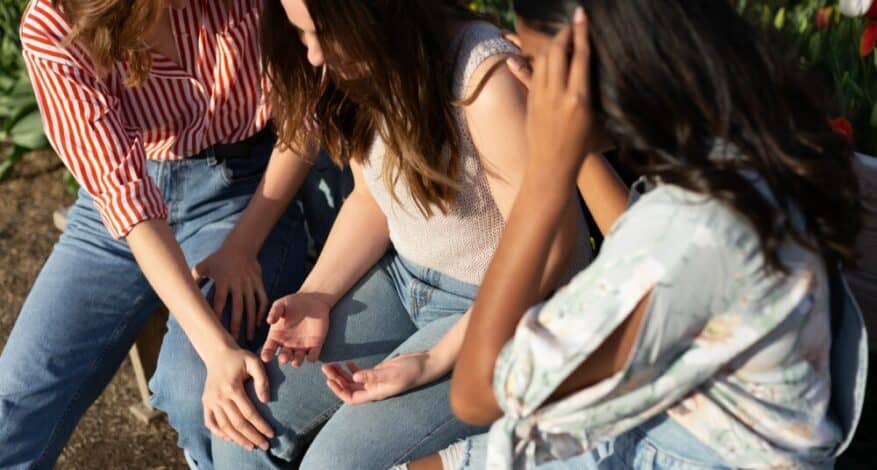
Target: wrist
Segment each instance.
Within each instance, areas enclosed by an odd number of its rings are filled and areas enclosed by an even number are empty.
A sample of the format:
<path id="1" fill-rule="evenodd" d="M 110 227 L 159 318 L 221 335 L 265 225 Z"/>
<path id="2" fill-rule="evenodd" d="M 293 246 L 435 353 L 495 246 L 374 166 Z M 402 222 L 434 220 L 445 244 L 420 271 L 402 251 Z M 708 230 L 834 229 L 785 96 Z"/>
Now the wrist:
<path id="1" fill-rule="evenodd" d="M 416 383 L 416 388 L 428 384 L 437 380 L 448 373 L 453 369 L 454 361 L 443 357 L 432 350 L 419 353 L 424 356 L 424 366 L 421 374 Z"/>
<path id="2" fill-rule="evenodd" d="M 239 347 L 234 339 L 223 329 L 206 339 L 203 344 L 196 348 L 204 363 L 209 368 L 214 364 L 223 360 L 222 358 L 229 352 L 239 349 Z"/>
<path id="3" fill-rule="evenodd" d="M 302 294 L 306 294 L 327 305 L 330 311 L 340 299 L 343 294 L 339 294 L 332 292 L 332 290 L 315 282 L 306 279 L 297 293 Z"/>
<path id="4" fill-rule="evenodd" d="M 229 234 L 222 245 L 221 250 L 242 255 L 248 258 L 257 258 L 262 245 L 262 240 L 257 240 L 256 236 L 251 236 L 236 229 Z"/>

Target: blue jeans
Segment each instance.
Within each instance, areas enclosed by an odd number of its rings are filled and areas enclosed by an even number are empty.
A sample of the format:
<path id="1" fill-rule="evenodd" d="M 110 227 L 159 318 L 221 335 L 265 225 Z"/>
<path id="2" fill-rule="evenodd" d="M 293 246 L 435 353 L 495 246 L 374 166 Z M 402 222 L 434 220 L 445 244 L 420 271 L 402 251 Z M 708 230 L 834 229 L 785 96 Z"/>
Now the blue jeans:
<path id="1" fill-rule="evenodd" d="M 554 461 L 537 466 L 538 470 L 628 470 L 634 468 L 640 470 L 723 470 L 733 468 L 727 464 L 711 449 L 707 447 L 665 414 L 660 414 L 646 423 L 611 440 L 600 444 L 588 453 L 563 461 Z M 487 435 L 480 435 L 466 441 L 466 455 L 465 460 L 459 470 L 482 470 L 486 468 Z"/>
<path id="2" fill-rule="evenodd" d="M 287 366 L 279 367 L 275 360 L 269 367 L 273 400 L 259 410 L 268 418 L 278 435 L 271 442 L 270 451 L 247 451 L 233 444 L 214 438 L 214 458 L 217 468 L 239 469 L 286 468 L 300 457 L 309 437 L 316 435 L 301 463 L 301 469 L 365 470 L 376 469 L 383 470 L 395 464 L 429 455 L 464 437 L 485 431 L 458 421 L 451 412 L 449 402 L 449 376 L 423 387 L 384 401 L 356 406 L 343 406 L 327 386 L 319 364 L 307 364 L 298 370 Z M 389 355 L 427 350 L 436 343 L 472 304 L 477 288 L 407 261 L 392 253 L 384 257 L 333 309 L 331 327 L 320 359 L 323 363 L 352 360 L 365 367 L 374 366 Z"/>
<path id="3" fill-rule="evenodd" d="M 0 358 L 0 469 L 51 468 L 82 414 L 99 395 L 120 365 L 146 319 L 160 304 L 136 263 L 126 241 L 111 239 L 88 195 L 82 191 L 68 216 L 68 225 L 40 273 L 22 309 Z M 147 163 L 148 174 L 161 190 L 169 208 L 169 223 L 190 265 L 202 260 L 219 247 L 237 221 L 259 183 L 271 151 L 272 142 L 265 142 L 249 159 L 229 160 L 205 158 Z M 200 397 L 204 381 L 203 366 L 173 318 L 162 348 L 159 371 L 152 383 L 157 405 L 163 408 L 181 435 L 180 443 L 196 460 L 209 462 L 210 440 L 201 423 Z M 261 249 L 260 256 L 266 290 L 272 299 L 294 291 L 303 279 L 306 242 L 301 210 L 294 202 L 284 214 Z M 204 285 L 204 293 L 212 300 L 211 284 Z"/>

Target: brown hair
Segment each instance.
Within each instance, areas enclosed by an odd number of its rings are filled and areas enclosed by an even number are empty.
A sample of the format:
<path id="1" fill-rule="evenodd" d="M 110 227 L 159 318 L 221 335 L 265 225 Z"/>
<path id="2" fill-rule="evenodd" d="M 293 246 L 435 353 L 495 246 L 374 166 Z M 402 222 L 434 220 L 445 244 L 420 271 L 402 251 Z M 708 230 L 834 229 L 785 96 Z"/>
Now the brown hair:
<path id="1" fill-rule="evenodd" d="M 385 142 L 388 153 L 383 166 L 384 181 L 395 198 L 394 186 L 402 177 L 424 217 L 432 216 L 434 207 L 446 214 L 456 199 L 460 138 L 457 134 L 451 80 L 452 65 L 448 59 L 447 40 L 448 23 L 453 19 L 481 19 L 460 1 L 410 0 L 304 0 L 316 26 L 327 63 L 345 64 L 343 73 L 328 66 L 316 70 L 308 61 L 306 48 L 298 39 L 299 31 L 288 20 L 279 0 L 268 0 L 262 18 L 262 52 L 272 87 L 270 96 L 281 142 L 303 152 L 316 139 L 322 140 L 336 164 L 343 165 L 351 161 L 364 162 L 376 135 Z"/>
<path id="2" fill-rule="evenodd" d="M 131 87 L 143 84 L 148 77 L 152 64 L 149 45 L 143 39 L 143 34 L 155 27 L 160 19 L 162 9 L 167 7 L 169 0 L 52 0 L 53 5 L 62 9 L 65 16 L 72 25 L 72 30 L 65 41 L 68 45 L 76 41 L 86 47 L 95 66 L 97 73 L 102 75 L 108 73 L 116 61 L 126 61 L 128 66 L 128 75 L 124 85 Z M 224 0 L 223 2 L 227 7 L 230 0 Z"/>

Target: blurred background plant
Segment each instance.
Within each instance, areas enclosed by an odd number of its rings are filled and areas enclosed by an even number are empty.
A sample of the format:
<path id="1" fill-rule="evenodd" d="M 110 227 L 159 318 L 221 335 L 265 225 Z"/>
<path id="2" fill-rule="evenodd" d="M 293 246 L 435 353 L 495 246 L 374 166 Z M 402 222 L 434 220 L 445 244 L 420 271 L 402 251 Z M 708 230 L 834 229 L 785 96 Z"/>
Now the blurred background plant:
<path id="1" fill-rule="evenodd" d="M 511 6 L 512 0 L 473 0 L 468 3 L 471 9 L 493 15 L 497 17 L 502 22 L 503 26 L 510 30 L 514 30 L 514 15 Z"/>
<path id="2" fill-rule="evenodd" d="M 841 115 L 831 117 L 832 127 L 854 139 L 857 150 L 873 156 L 877 155 L 877 60 L 874 50 L 877 39 L 877 24 L 867 17 L 871 4 L 871 0 L 740 0 L 740 9 L 763 26 L 783 34 L 796 47 L 803 65 L 815 69 L 825 77 L 839 106 Z"/>

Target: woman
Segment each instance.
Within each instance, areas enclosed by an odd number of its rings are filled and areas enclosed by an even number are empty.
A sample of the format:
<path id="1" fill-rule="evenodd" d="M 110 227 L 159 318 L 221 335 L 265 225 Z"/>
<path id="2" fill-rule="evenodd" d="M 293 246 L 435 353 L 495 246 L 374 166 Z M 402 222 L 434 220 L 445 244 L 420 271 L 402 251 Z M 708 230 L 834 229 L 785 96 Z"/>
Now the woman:
<path id="1" fill-rule="evenodd" d="M 52 466 L 80 417 L 113 376 L 145 320 L 162 302 L 173 314 L 161 352 L 158 371 L 151 384 L 156 406 L 166 411 L 192 464 L 210 469 L 210 438 L 202 424 L 202 396 L 208 410 L 222 409 L 221 421 L 271 431 L 255 413 L 242 385 L 248 380 L 265 381 L 263 365 L 247 348 L 260 344 L 267 328 L 261 326 L 270 300 L 295 290 L 303 276 L 306 244 L 301 212 L 291 201 L 311 165 L 291 151 L 279 149 L 272 154 L 274 135 L 268 124 L 270 113 L 260 72 L 257 35 L 260 1 L 232 0 L 226 2 L 142 0 L 133 1 L 33 0 L 22 20 L 21 34 L 26 62 L 52 145 L 83 188 L 68 218 L 66 230 L 43 268 L 20 313 L 0 362 L 0 468 L 44 468 Z"/>
<path id="2" fill-rule="evenodd" d="M 840 280 L 837 262 L 855 262 L 855 242 L 861 225 L 850 143 L 830 130 L 824 108 L 800 73 L 735 12 L 730 2 L 675 0 L 584 0 L 576 13 L 573 27 L 563 29 L 535 63 L 528 112 L 530 164 L 500 244 L 473 309 L 452 384 L 451 399 L 455 413 L 466 422 L 484 424 L 499 419 L 489 435 L 461 445 L 463 468 L 731 468 L 830 466 L 850 438 L 861 410 L 866 344 L 861 318 L 844 289 L 829 288 Z M 540 299 L 524 289 L 540 276 L 550 242 L 564 215 L 554 208 L 574 181 L 584 154 L 612 142 L 628 162 L 650 177 L 652 188 L 617 222 L 594 263 L 547 302 L 527 310 Z M 558 2 L 516 1 L 520 14 L 556 7 Z"/>
<path id="3" fill-rule="evenodd" d="M 270 367 L 273 402 L 262 408 L 278 433 L 269 452 L 248 452 L 234 445 L 215 442 L 214 460 L 231 468 L 273 468 L 300 457 L 302 441 L 330 417 L 304 456 L 300 468 L 381 469 L 437 450 L 482 428 L 467 426 L 454 419 L 449 408 L 447 372 L 455 354 L 443 355 L 451 362 L 435 365 L 423 352 L 434 346 L 452 351 L 459 346 L 468 310 L 497 242 L 527 161 L 523 133 L 525 92 L 503 62 L 518 50 L 503 39 L 499 30 L 471 13 L 463 2 L 415 0 L 346 2 L 289 0 L 268 3 L 262 30 L 263 44 L 283 140 L 294 144 L 318 137 L 327 144 L 334 159 L 351 166 L 356 186 L 338 216 L 324 251 L 298 293 L 277 301 L 268 316 L 272 326 L 262 355 L 265 361 L 277 355 L 281 364 L 292 362 L 293 368 Z M 385 389 L 386 397 L 417 385 L 415 392 L 357 407 L 344 406 L 326 385 L 318 364 L 355 359 L 362 367 L 371 367 L 390 354 L 412 353 L 392 365 L 417 371 Z M 572 189 L 563 205 L 569 221 L 561 230 L 536 291 L 544 294 L 556 286 L 570 265 L 581 267 L 588 259 L 580 210 Z M 289 36 L 297 36 L 301 43 L 290 47 Z"/>

